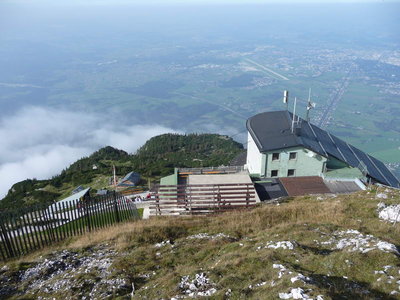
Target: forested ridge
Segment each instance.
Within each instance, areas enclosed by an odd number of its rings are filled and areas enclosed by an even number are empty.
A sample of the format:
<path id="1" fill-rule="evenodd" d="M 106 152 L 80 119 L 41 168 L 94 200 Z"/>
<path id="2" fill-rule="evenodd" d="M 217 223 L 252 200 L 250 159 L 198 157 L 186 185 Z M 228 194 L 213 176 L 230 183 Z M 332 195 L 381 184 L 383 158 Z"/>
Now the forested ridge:
<path id="1" fill-rule="evenodd" d="M 243 145 L 228 137 L 216 134 L 163 134 L 150 139 L 133 154 L 108 146 L 100 149 L 89 156 L 81 158 L 65 169 L 58 175 L 46 180 L 28 179 L 13 185 L 4 199 L 0 201 L 0 209 L 19 207 L 26 205 L 54 201 L 78 185 L 90 186 L 101 179 L 105 182 L 111 177 L 113 164 L 116 168 L 117 175 L 120 177 L 132 171 L 140 173 L 144 178 L 156 181 L 161 177 L 172 173 L 175 167 L 201 167 L 227 165 L 236 156 L 243 151 Z"/>

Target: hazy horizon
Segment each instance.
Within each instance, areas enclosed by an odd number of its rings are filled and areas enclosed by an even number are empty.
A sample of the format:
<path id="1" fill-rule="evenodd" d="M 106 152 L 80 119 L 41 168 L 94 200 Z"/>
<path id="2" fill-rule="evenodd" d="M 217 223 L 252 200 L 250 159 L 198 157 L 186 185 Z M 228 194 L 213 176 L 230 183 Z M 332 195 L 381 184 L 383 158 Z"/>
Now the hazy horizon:
<path id="1" fill-rule="evenodd" d="M 349 127 L 352 123 L 341 119 L 344 110 L 358 110 L 344 100 L 334 116 L 340 126 L 328 125 L 331 130 L 391 163 L 396 163 L 396 149 L 400 144 L 396 139 L 397 121 L 395 114 L 399 100 L 397 93 L 398 77 L 397 55 L 400 44 L 400 1 L 324 1 L 253 1 L 249 4 L 238 1 L 151 1 L 78 1 L 3 1 L 0 6 L 0 136 L 4 142 L 0 148 L 0 199 L 15 182 L 28 178 L 44 179 L 55 175 L 74 161 L 102 146 L 112 145 L 132 153 L 152 135 L 173 131 L 191 132 L 195 131 L 224 133 L 238 137 L 244 126 L 245 118 L 259 111 L 279 108 L 282 89 L 289 88 L 300 98 L 306 99 L 309 87 L 313 87 L 315 98 L 319 103 L 315 111 L 315 118 L 321 114 L 330 96 L 348 71 L 356 74 L 345 98 L 360 101 L 370 95 L 372 100 L 362 106 L 376 112 L 376 120 L 368 126 L 361 124 L 360 137 Z M 283 82 L 250 62 L 255 61 L 287 77 L 291 80 Z M 390 154 L 381 147 L 383 141 L 390 141 Z M 387 72 L 391 74 L 383 83 L 378 80 Z M 375 86 L 362 97 L 365 86 Z M 376 108 L 377 102 L 386 104 L 381 110 Z M 360 79 L 366 80 L 363 86 L 358 86 Z M 371 143 L 368 134 L 377 140 Z"/>

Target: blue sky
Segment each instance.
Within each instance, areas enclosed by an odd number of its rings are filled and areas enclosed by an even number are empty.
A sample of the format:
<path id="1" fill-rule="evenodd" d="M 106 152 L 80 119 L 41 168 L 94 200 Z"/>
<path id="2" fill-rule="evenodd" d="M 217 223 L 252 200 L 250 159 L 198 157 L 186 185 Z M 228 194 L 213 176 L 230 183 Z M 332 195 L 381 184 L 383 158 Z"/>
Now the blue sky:
<path id="1" fill-rule="evenodd" d="M 287 3 L 316 3 L 320 4 L 329 3 L 371 3 L 400 2 L 400 0 L 322 0 L 324 1 L 318 0 L 63 0 L 54 1 L 52 0 L 36 0 L 35 3 L 68 4 L 102 5 L 132 4 L 265 4 L 274 3 L 278 4 Z M 32 0 L 3 0 L 3 3 L 32 3 Z"/>

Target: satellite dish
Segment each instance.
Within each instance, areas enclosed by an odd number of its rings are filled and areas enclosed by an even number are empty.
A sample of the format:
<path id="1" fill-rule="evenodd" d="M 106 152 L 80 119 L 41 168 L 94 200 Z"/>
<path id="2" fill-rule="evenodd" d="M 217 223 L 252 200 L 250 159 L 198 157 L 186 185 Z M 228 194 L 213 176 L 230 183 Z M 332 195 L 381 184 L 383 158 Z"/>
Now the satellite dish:
<path id="1" fill-rule="evenodd" d="M 316 156 L 317 155 L 313 152 L 311 151 L 310 150 L 307 154 L 308 157 L 312 157 L 311 158 Z"/>
<path id="2" fill-rule="evenodd" d="M 307 106 L 307 112 L 306 119 L 308 123 L 310 120 L 309 115 L 309 111 L 314 108 L 315 108 L 316 104 L 317 103 L 311 102 L 311 87 L 309 90 L 309 94 Z"/>

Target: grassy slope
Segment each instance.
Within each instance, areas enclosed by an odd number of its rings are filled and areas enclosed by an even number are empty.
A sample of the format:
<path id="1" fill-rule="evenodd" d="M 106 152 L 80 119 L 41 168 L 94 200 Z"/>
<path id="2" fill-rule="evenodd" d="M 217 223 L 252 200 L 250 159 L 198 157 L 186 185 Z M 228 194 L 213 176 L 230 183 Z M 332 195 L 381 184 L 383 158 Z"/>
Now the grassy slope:
<path id="1" fill-rule="evenodd" d="M 264 205 L 250 211 L 239 211 L 212 217 L 176 218 L 154 218 L 111 228 L 70 241 L 67 245 L 60 245 L 60 249 L 67 248 L 81 252 L 84 256 L 86 250 L 107 244 L 119 252 L 113 264 L 115 276 L 121 276 L 134 283 L 136 288 L 135 298 L 157 299 L 171 297 L 182 293 L 178 287 L 182 276 L 205 272 L 214 284 L 218 292 L 211 298 L 222 299 L 227 298 L 226 294 L 230 289 L 231 299 L 278 299 L 278 293 L 289 292 L 290 288 L 301 287 L 311 296 L 323 295 L 325 299 L 396 299 L 389 293 L 395 290 L 399 291 L 400 267 L 398 257 L 394 254 L 376 250 L 364 253 L 333 249 L 332 246 L 320 244 L 330 238 L 333 232 L 340 230 L 354 229 L 400 246 L 400 225 L 395 225 L 382 221 L 377 217 L 376 208 L 381 199 L 376 198 L 376 191 L 333 197 L 306 196 L 287 200 L 279 205 Z M 298 245 L 292 250 L 263 248 L 270 241 L 295 241 Z M 187 237 L 198 233 L 225 234 L 231 238 L 198 239 L 187 239 Z M 11 264 L 11 271 L 37 259 L 38 255 L 45 255 L 53 248 Z M 383 201 L 387 204 L 400 203 L 400 192 L 386 192 L 389 197 Z M 289 280 L 298 272 L 311 278 L 312 283 L 295 282 Z M 281 279 L 278 275 L 279 269 L 273 268 L 273 264 L 282 264 L 294 274 L 284 273 Z M 377 270 L 382 270 L 385 265 L 394 266 L 385 274 L 373 274 Z M 156 248 L 153 244 L 168 240 L 174 244 Z M 56 297 L 69 293 L 64 291 L 51 294 Z M 263 282 L 267 283 L 256 288 L 255 285 Z M 389 275 L 395 276 L 390 284 Z M 148 279 L 142 274 L 152 274 Z"/>

